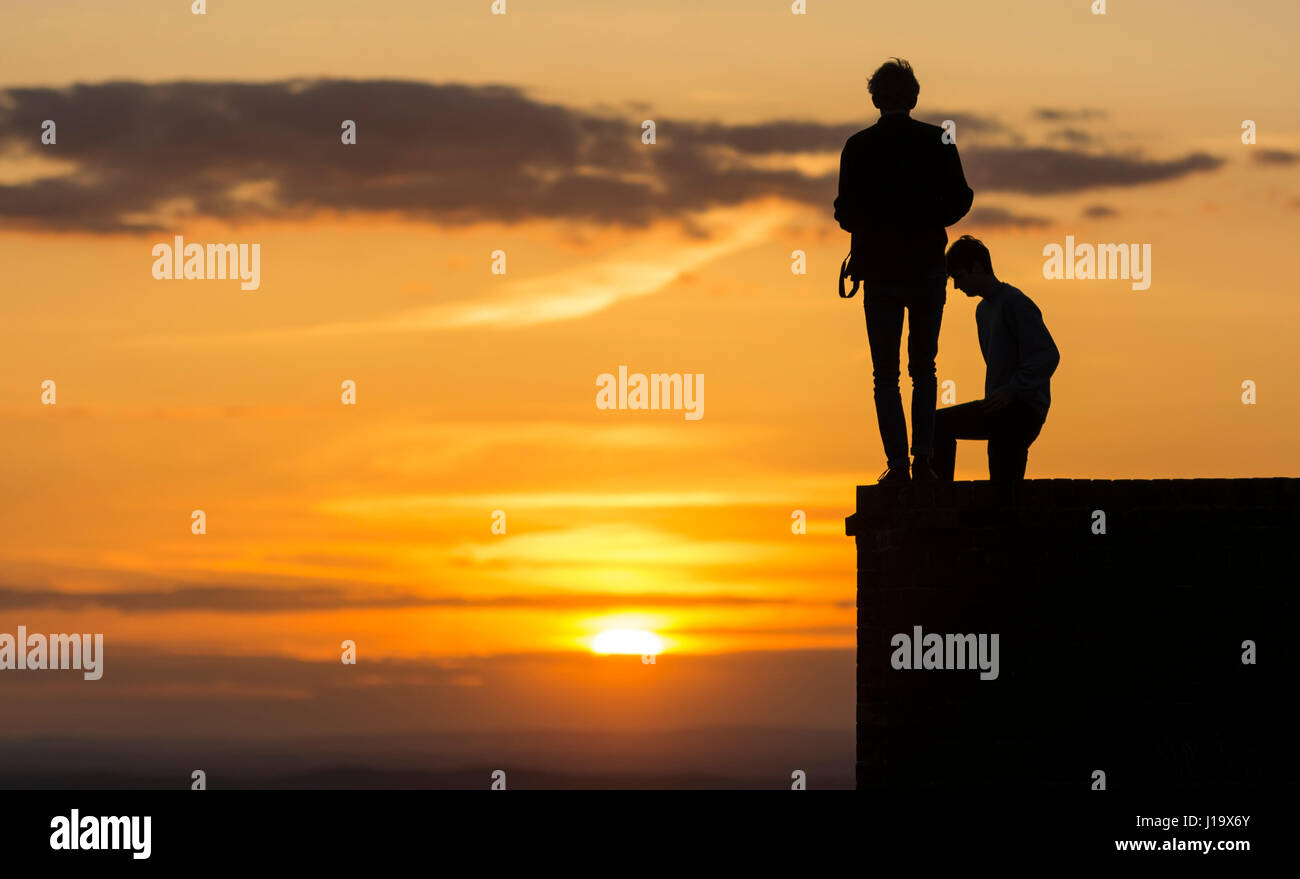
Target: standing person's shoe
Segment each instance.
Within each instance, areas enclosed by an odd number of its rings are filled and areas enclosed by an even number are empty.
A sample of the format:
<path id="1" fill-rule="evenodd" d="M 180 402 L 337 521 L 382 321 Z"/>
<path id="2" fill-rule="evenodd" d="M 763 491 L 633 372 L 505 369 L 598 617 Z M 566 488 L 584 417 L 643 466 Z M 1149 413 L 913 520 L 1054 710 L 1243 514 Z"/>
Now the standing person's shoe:
<path id="1" fill-rule="evenodd" d="M 905 485 L 910 483 L 910 477 L 906 466 L 899 468 L 888 468 L 878 479 L 878 484 L 883 485 Z"/>
<path id="2" fill-rule="evenodd" d="M 930 457 L 918 457 L 913 461 L 911 478 L 915 482 L 938 482 L 938 477 L 932 466 Z"/>

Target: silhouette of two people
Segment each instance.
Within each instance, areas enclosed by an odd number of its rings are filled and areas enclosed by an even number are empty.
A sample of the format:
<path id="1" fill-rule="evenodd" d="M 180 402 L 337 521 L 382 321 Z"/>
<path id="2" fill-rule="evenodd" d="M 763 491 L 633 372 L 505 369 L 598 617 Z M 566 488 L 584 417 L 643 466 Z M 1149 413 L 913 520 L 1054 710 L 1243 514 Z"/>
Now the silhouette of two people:
<path id="1" fill-rule="evenodd" d="M 974 194 L 966 182 L 955 141 L 944 129 L 910 118 L 919 96 L 919 84 L 908 62 L 895 58 L 878 67 L 867 86 L 881 117 L 875 124 L 849 137 L 842 152 L 834 219 L 852 236 L 847 272 L 855 287 L 862 282 L 878 426 L 888 462 L 880 483 L 953 480 L 957 439 L 987 439 L 991 480 L 1023 480 L 1028 449 L 1042 428 L 1050 400 L 1048 381 L 1060 357 L 1037 308 L 1023 293 L 995 278 L 987 248 L 966 235 L 946 253 L 947 229 L 969 212 Z M 935 361 L 949 275 L 958 290 L 983 299 L 975 311 L 980 344 L 986 363 L 985 398 L 936 412 L 937 384 Z M 905 310 L 908 318 L 908 372 L 912 382 L 912 460 L 909 474 L 907 428 L 899 386 L 899 351 Z"/>

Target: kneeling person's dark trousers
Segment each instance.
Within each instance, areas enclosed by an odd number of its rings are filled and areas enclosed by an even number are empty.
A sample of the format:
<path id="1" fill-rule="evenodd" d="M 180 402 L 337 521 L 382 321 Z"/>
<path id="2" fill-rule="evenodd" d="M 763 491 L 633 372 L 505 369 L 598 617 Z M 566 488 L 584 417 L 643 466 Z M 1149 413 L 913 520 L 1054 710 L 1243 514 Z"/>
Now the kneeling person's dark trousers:
<path id="1" fill-rule="evenodd" d="M 989 413 L 982 408 L 982 401 L 974 401 L 936 411 L 933 467 L 940 480 L 950 481 L 954 480 L 957 440 L 988 440 L 989 479 L 996 482 L 1024 480 L 1028 449 L 1040 432 L 1045 419 L 1024 402 L 1016 399 L 1001 410 Z"/>

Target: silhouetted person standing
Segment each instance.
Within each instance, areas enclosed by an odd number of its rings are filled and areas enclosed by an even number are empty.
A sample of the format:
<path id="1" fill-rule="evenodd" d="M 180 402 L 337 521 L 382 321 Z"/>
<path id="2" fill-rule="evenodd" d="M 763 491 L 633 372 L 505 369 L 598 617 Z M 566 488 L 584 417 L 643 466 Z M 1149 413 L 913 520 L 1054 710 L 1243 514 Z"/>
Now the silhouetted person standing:
<path id="1" fill-rule="evenodd" d="M 864 307 L 873 368 L 873 396 L 888 467 L 879 482 L 909 481 L 907 430 L 899 387 L 899 352 L 904 308 L 908 313 L 908 371 L 912 381 L 912 431 L 913 477 L 923 481 L 937 478 L 931 464 L 936 398 L 935 360 L 947 282 L 943 253 L 948 241 L 945 228 L 959 221 L 970 210 L 973 194 L 965 180 L 955 143 L 944 143 L 944 129 L 911 119 L 920 88 L 908 62 L 895 58 L 877 69 L 867 84 L 874 104 L 882 113 L 876 124 L 849 137 L 842 152 L 835 217 L 841 227 L 852 234 L 849 277 L 864 282 Z"/>
<path id="2" fill-rule="evenodd" d="M 999 280 L 993 272 L 989 251 L 981 241 L 965 234 L 947 252 L 947 266 L 955 287 L 970 297 L 981 297 L 975 314 L 980 348 L 986 364 L 985 399 L 938 410 L 935 420 L 935 447 L 934 466 L 941 480 L 953 481 L 958 438 L 987 440 L 990 481 L 1015 483 L 1024 479 L 1028 448 L 1041 432 L 1050 404 L 1050 378 L 1059 363 L 1059 352 L 1036 305 L 1020 290 Z"/>

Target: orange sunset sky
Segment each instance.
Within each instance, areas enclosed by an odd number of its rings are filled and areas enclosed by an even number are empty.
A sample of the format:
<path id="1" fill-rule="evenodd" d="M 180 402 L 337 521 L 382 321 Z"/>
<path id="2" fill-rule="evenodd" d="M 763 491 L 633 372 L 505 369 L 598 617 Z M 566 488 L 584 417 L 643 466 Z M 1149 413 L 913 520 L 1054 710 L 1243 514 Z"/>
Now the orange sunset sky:
<path id="1" fill-rule="evenodd" d="M 444 723 L 462 691 L 499 684 L 516 693 L 551 691 L 579 727 L 600 718 L 585 702 L 659 674 L 661 706 L 624 705 L 640 717 L 852 726 L 854 551 L 842 528 L 857 486 L 885 468 L 874 417 L 861 297 L 842 302 L 832 290 L 849 239 L 830 216 L 841 144 L 875 119 L 864 80 L 889 55 L 909 59 L 921 83 L 918 119 L 953 120 L 975 208 L 949 235 L 976 234 L 989 245 L 998 274 L 1037 302 L 1061 352 L 1049 419 L 1028 460 L 1031 479 L 1293 476 L 1300 373 L 1291 349 L 1300 305 L 1289 263 L 1300 213 L 1300 76 L 1292 60 L 1300 7 L 1281 0 L 1112 2 L 1101 17 L 1083 0 L 875 4 L 810 0 L 800 16 L 784 0 L 510 1 L 503 17 L 474 2 L 211 2 L 200 17 L 184 2 L 48 2 L 0 6 L 0 262 L 5 269 L 0 356 L 0 631 L 105 632 L 105 684 L 13 691 L 32 734 L 70 715 L 124 734 L 169 720 L 175 700 L 260 702 L 259 729 L 276 729 L 275 706 L 327 698 L 310 664 L 381 689 L 403 674 L 439 669 L 418 712 Z M 236 281 L 154 281 L 151 248 L 173 239 L 261 244 L 261 289 L 243 293 Z M 1150 243 L 1153 282 L 1044 280 L 1042 248 L 1069 234 L 1079 241 Z M 704 416 L 596 408 L 597 375 L 628 370 L 705 375 Z M 983 395 L 973 302 L 950 287 L 937 369 L 963 402 Z M 693 707 L 666 690 L 693 691 L 674 658 L 789 652 L 788 678 L 721 673 Z M 563 659 L 609 628 L 649 629 L 666 642 L 655 668 L 617 658 Z M 397 699 L 365 711 L 374 729 L 419 725 Z M 957 479 L 988 478 L 982 446 L 961 446 Z M 556 660 L 489 673 L 480 664 L 520 654 Z M 832 694 L 826 671 L 809 650 L 832 657 L 847 686 Z M 108 694 L 150 707 L 109 721 Z M 343 638 L 358 642 L 356 669 L 337 663 Z M 788 713 L 780 695 L 807 691 L 808 705 Z M 41 120 L 57 121 L 57 144 L 40 145 Z M 339 143 L 343 119 L 357 121 L 357 145 Z M 42 381 L 57 381 L 57 406 L 41 405 Z M 357 406 L 340 405 L 344 379 L 357 382 Z M 190 534 L 193 509 L 206 511 L 207 534 Z M 1242 381 L 1257 382 L 1258 404 L 1241 404 Z M 793 250 L 806 251 L 808 274 L 790 272 Z M 641 144 L 642 120 L 656 121 L 657 143 Z M 1256 122 L 1258 143 L 1242 144 L 1242 120 Z M 494 250 L 507 252 L 507 274 L 491 274 Z M 492 511 L 506 511 L 507 534 L 492 534 Z M 807 534 L 791 533 L 794 510 L 807 513 Z"/>

